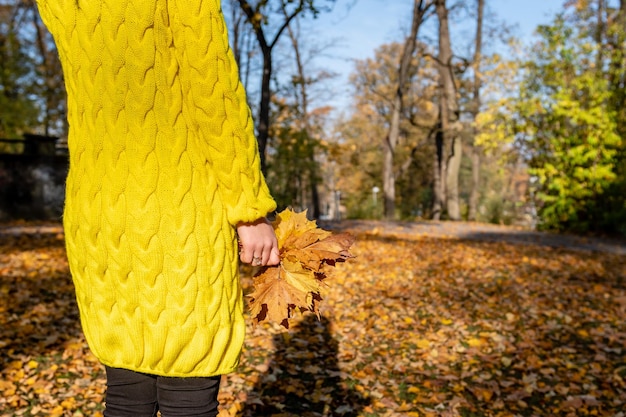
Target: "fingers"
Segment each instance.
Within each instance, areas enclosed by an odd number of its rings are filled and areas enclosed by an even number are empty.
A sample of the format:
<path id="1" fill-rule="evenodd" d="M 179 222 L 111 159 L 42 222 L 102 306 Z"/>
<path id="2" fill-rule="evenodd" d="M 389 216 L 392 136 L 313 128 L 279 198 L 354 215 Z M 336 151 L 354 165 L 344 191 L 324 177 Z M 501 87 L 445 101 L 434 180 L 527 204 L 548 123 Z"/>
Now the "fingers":
<path id="1" fill-rule="evenodd" d="M 241 243 L 240 256 L 240 260 L 244 263 L 248 263 L 254 266 L 277 265 L 280 261 L 279 252 L 274 242 L 263 242 L 255 244 L 249 244 Z"/>
<path id="2" fill-rule="evenodd" d="M 276 237 L 273 228 L 265 218 L 252 223 L 243 223 L 237 226 L 240 248 L 240 260 L 244 263 L 248 263 L 254 266 L 262 266 L 275 265 L 280 263 L 280 256 Z"/>
<path id="3" fill-rule="evenodd" d="M 257 264 L 262 263 L 262 251 L 248 245 L 243 245 L 240 240 L 240 248 L 239 253 L 240 259 L 242 263 L 253 264 Z"/>
<path id="4" fill-rule="evenodd" d="M 251 264 L 253 261 L 254 255 L 253 251 L 248 248 L 244 248 L 243 245 L 240 239 L 239 244 L 239 253 L 240 261 L 243 263 Z"/>
<path id="5" fill-rule="evenodd" d="M 262 255 L 261 257 L 257 256 L 253 256 L 252 263 L 253 266 L 262 266 L 264 263 L 262 259 Z"/>
<path id="6" fill-rule="evenodd" d="M 280 253 L 277 247 L 276 247 L 271 250 L 267 265 L 278 265 L 280 262 Z"/>
<path id="7" fill-rule="evenodd" d="M 253 256 L 252 263 L 253 266 L 271 266 L 276 265 L 280 263 L 280 254 L 276 246 L 272 245 L 264 249 L 261 256 Z"/>

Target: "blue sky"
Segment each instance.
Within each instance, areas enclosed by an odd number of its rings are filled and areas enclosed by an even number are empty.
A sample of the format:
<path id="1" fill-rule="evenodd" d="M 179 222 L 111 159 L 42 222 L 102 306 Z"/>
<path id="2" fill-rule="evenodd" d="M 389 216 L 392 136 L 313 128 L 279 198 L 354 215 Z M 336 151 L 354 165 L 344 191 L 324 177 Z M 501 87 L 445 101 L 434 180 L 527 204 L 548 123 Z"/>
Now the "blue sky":
<path id="1" fill-rule="evenodd" d="M 400 40 L 408 30 L 413 2 L 409 0 L 355 0 L 337 0 L 334 12 L 326 14 L 321 14 L 312 27 L 316 32 L 311 35 L 323 45 L 332 44 L 326 50 L 327 57 L 321 58 L 317 61 L 320 67 L 327 67 L 340 75 L 336 81 L 337 89 L 334 100 L 336 105 L 341 106 L 346 104 L 342 97 L 348 97 L 347 78 L 353 67 L 353 60 L 372 57 L 376 48 L 384 43 Z M 512 27 L 514 35 L 527 43 L 531 41 L 536 25 L 549 23 L 557 12 L 562 9 L 563 0 L 486 0 L 488 9 L 496 20 Z M 455 30 L 470 43 L 474 35 L 473 28 L 464 29 L 451 27 L 453 34 Z M 346 10 L 346 4 L 355 2 L 350 10 Z M 428 30 L 424 34 L 429 35 Z"/>
<path id="2" fill-rule="evenodd" d="M 337 0 L 334 12 L 320 15 L 315 23 L 316 28 L 322 31 L 319 35 L 324 38 L 335 39 L 339 41 L 337 48 L 356 58 L 372 55 L 375 48 L 383 43 L 398 40 L 409 26 L 413 2 L 409 0 Z M 547 23 L 552 19 L 557 11 L 562 9 L 563 0 L 486 0 L 487 6 L 494 14 L 495 18 L 511 26 L 515 26 L 515 34 L 524 39 L 529 39 L 538 24 Z M 354 3 L 350 10 L 346 10 L 347 3 Z"/>

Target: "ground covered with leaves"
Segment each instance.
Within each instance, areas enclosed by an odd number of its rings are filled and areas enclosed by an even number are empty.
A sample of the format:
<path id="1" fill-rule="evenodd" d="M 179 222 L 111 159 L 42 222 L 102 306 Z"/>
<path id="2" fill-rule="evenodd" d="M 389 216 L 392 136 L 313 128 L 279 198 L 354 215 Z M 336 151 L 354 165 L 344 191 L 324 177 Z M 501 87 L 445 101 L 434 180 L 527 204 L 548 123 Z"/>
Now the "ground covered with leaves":
<path id="1" fill-rule="evenodd" d="M 624 255 L 523 244 L 422 236 L 378 228 L 354 231 L 357 239 L 351 251 L 357 257 L 335 267 L 321 304 L 322 320 L 310 314 L 294 320 L 289 331 L 271 323 L 250 327 L 239 371 L 224 378 L 220 397 L 223 416 L 626 416 L 626 397 L 626 259 Z M 60 230 L 49 228 L 44 233 L 0 234 L 0 416 L 97 416 L 103 411 L 104 371 L 87 348 L 81 333 Z M 246 269 L 245 288 L 251 292 L 252 280 Z"/>

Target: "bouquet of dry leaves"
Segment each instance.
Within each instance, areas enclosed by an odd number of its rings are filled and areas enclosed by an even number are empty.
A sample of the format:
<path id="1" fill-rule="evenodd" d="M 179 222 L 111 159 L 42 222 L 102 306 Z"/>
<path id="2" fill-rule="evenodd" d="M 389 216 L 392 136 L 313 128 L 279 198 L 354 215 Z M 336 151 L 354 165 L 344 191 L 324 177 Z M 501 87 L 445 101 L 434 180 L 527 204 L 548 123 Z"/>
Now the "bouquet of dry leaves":
<path id="1" fill-rule="evenodd" d="M 354 237 L 347 233 L 334 233 L 319 228 L 315 222 L 307 219 L 306 212 L 296 213 L 288 208 L 278 214 L 273 224 L 278 241 L 281 261 L 279 265 L 264 267 L 254 276 L 254 291 L 249 296 L 251 314 L 255 324 L 267 320 L 276 322 L 288 328 L 290 319 L 297 312 L 311 311 L 319 316 L 319 304 L 322 299 L 321 292 L 330 269 L 338 263 L 353 257 L 349 251 L 354 241 Z"/>

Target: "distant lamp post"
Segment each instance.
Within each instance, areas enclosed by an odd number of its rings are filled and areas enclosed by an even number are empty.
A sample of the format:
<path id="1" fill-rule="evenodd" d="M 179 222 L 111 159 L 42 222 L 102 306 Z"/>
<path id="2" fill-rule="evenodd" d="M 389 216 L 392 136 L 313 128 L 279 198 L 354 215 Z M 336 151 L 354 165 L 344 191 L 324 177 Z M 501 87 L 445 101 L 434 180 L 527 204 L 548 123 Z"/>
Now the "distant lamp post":
<path id="1" fill-rule="evenodd" d="M 377 196 L 380 191 L 380 189 L 378 186 L 374 186 L 372 189 L 373 203 L 375 208 L 376 206 L 377 208 Z"/>

